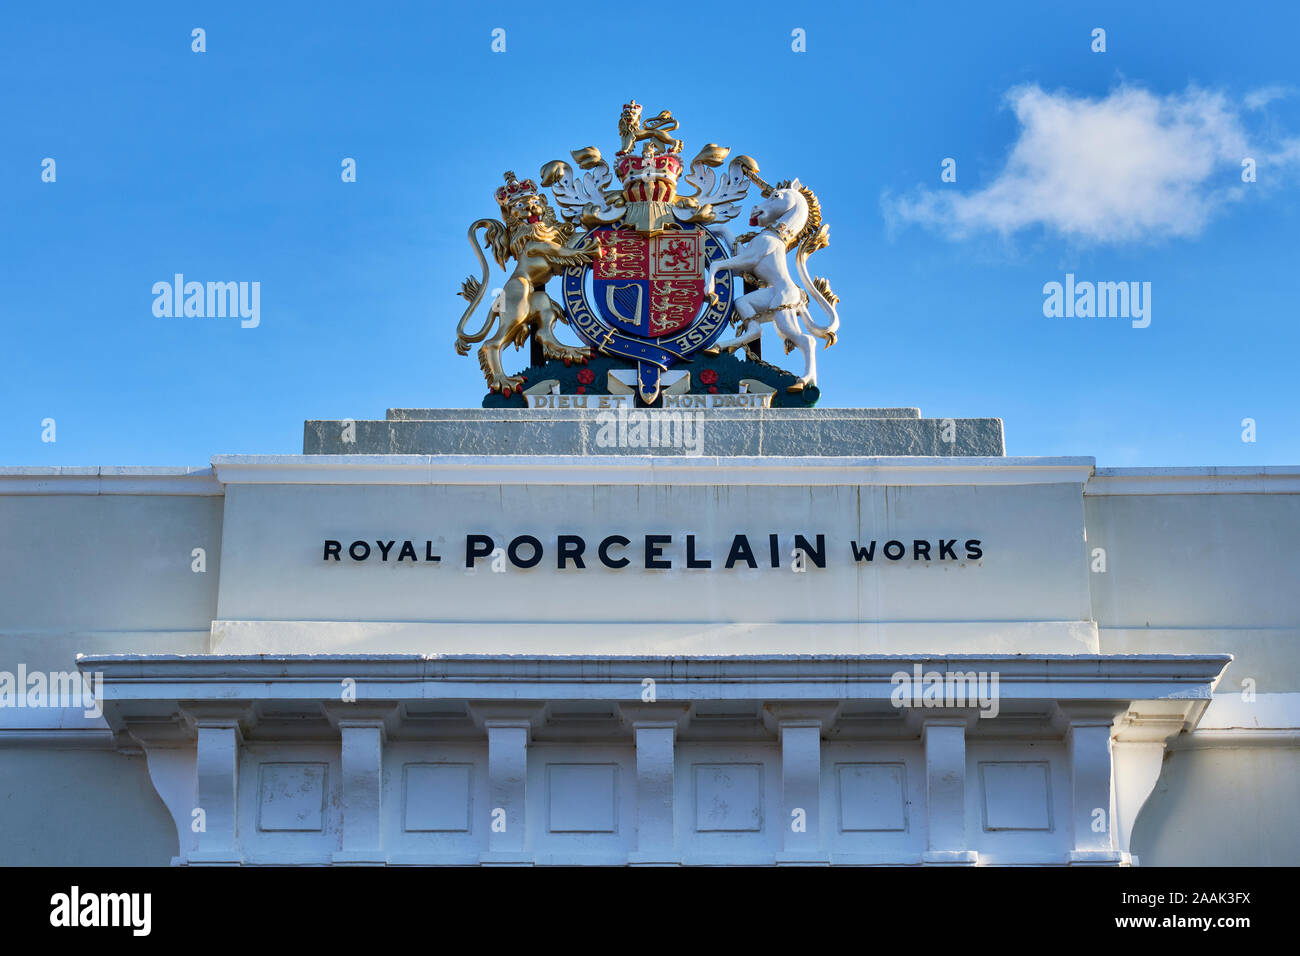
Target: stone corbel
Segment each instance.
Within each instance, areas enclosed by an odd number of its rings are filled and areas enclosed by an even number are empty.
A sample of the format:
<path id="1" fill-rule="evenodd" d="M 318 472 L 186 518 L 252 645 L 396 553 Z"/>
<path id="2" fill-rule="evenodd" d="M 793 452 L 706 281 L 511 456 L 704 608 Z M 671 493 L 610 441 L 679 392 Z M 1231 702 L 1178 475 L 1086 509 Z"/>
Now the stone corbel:
<path id="1" fill-rule="evenodd" d="M 1185 730 L 1194 727 L 1204 710 L 1205 700 L 1167 700 L 1134 702 L 1116 722 L 1112 743 L 1114 809 L 1114 829 L 1118 848 L 1134 866 L 1140 862 L 1131 855 L 1131 841 L 1134 828 L 1141 810 L 1153 792 L 1163 767 L 1164 756 L 1170 742 Z"/>
<path id="2" fill-rule="evenodd" d="M 155 790 L 171 815 L 176 829 L 178 852 L 170 861 L 172 866 L 182 865 L 197 848 L 199 819 L 197 793 L 195 731 L 178 713 L 168 717 L 156 716 L 120 717 L 121 733 L 143 749 L 149 775 Z"/>
<path id="3" fill-rule="evenodd" d="M 238 865 L 243 862 L 238 833 L 238 788 L 240 753 L 245 733 L 255 721 L 254 707 L 248 702 L 220 701 L 183 701 L 180 705 L 182 714 L 193 729 L 196 738 L 195 757 L 195 826 L 197 830 L 197 845 L 189 852 L 187 862 L 192 865 Z"/>
<path id="4" fill-rule="evenodd" d="M 1111 738 L 1115 721 L 1128 708 L 1123 702 L 1059 701 L 1053 711 L 1052 724 L 1062 732 L 1066 747 L 1071 793 L 1071 842 L 1067 860 L 1072 865 L 1128 865 L 1128 855 L 1119 848 L 1115 833 L 1115 814 L 1113 783 Z"/>
<path id="5" fill-rule="evenodd" d="M 328 720 L 340 732 L 340 761 L 342 780 L 342 848 L 332 856 L 333 863 L 347 865 L 385 865 L 388 861 L 382 843 L 383 752 L 388 733 L 398 722 L 399 706 L 395 703 L 326 703 L 322 708 Z"/>
<path id="6" fill-rule="evenodd" d="M 969 848 L 966 827 L 966 732 L 977 716 L 976 712 L 946 708 L 942 716 L 919 715 L 926 769 L 926 804 L 928 823 L 928 846 L 921 859 L 928 865 L 969 866 L 978 864 L 978 852 Z"/>
<path id="7" fill-rule="evenodd" d="M 624 703 L 620 705 L 620 718 L 632 731 L 636 752 L 636 826 L 635 845 L 629 857 L 630 865 L 680 865 L 681 855 L 676 841 L 675 810 L 675 744 L 677 732 L 687 724 L 690 711 L 689 703 Z"/>
<path id="8" fill-rule="evenodd" d="M 821 742 L 823 733 L 833 725 L 841 708 L 840 701 L 772 702 L 763 707 L 763 719 L 766 726 L 775 730 L 781 750 L 782 764 L 782 812 L 778 819 L 783 832 L 782 847 L 776 858 L 777 865 L 829 865 L 829 854 L 823 838 L 821 812 Z"/>
<path id="9" fill-rule="evenodd" d="M 528 750 L 532 732 L 545 718 L 546 704 L 534 702 L 517 703 L 509 702 L 478 703 L 470 703 L 470 713 L 476 725 L 482 728 L 488 739 L 489 810 L 488 831 L 488 850 L 479 858 L 484 865 L 524 865 L 534 862 L 526 850 Z"/>

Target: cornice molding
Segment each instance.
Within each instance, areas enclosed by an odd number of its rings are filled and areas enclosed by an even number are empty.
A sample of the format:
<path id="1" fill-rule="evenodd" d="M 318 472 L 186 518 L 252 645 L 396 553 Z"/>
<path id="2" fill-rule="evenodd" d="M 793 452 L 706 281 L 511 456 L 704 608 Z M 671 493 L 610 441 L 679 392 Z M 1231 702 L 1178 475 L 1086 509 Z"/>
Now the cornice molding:
<path id="1" fill-rule="evenodd" d="M 1076 699 L 1081 700 L 1178 699 L 1189 703 L 1208 700 L 1231 655 L 958 655 L 936 656 L 878 655 L 787 655 L 707 657 L 454 655 L 330 655 L 240 656 L 113 655 L 79 657 L 79 668 L 102 673 L 106 702 L 168 699 L 238 701 L 265 699 L 334 699 L 344 679 L 354 680 L 358 700 L 445 699 L 577 700 L 639 698 L 644 678 L 655 679 L 660 700 L 738 699 L 795 700 L 889 700 L 895 688 L 894 674 L 932 671 L 997 673 L 1002 700 Z"/>
<path id="2" fill-rule="evenodd" d="M 1208 466 L 1204 467 L 1105 468 L 1098 468 L 1085 485 L 1084 494 L 1091 497 L 1125 495 L 1249 494 L 1300 494 L 1300 466 L 1270 466 L 1228 467 Z"/>
<path id="3" fill-rule="evenodd" d="M 833 457 L 585 456 L 475 455 L 273 456 L 220 455 L 212 458 L 213 469 L 221 484 L 352 484 L 477 485 L 481 484 L 686 485 L 978 485 L 1062 483 L 1083 484 L 1091 475 L 1096 461 L 1084 457 L 974 458 L 946 457 Z"/>
<path id="4" fill-rule="evenodd" d="M 0 495 L 94 495 L 219 496 L 225 493 L 212 468 L 175 467 L 93 466 L 17 466 L 0 468 Z"/>

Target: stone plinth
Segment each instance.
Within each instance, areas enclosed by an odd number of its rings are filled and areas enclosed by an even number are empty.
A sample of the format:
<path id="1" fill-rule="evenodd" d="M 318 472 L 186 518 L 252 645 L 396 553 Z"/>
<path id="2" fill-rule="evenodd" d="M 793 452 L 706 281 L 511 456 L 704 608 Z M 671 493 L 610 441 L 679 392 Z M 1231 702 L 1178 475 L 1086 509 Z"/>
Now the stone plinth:
<path id="1" fill-rule="evenodd" d="M 704 409 L 685 411 L 642 409 L 603 412 L 593 409 L 468 409 L 389 409 L 386 420 L 305 421 L 303 453 L 309 455 L 443 454 L 456 455 L 613 455 L 802 456 L 1000 457 L 1006 454 L 1001 418 L 922 418 L 917 408 Z"/>

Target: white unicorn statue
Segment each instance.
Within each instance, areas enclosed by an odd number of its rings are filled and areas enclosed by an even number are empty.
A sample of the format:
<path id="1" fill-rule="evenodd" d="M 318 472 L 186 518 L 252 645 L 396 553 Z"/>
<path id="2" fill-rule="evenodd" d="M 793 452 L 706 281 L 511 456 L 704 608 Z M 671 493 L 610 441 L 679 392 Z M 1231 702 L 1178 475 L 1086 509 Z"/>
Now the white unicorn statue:
<path id="1" fill-rule="evenodd" d="M 796 179 L 773 187 L 751 176 L 763 189 L 764 200 L 752 209 L 749 225 L 762 227 L 761 231 L 736 238 L 737 255 L 709 263 L 705 280 L 711 302 L 717 302 L 713 289 L 716 272 L 729 269 L 749 276 L 759 287 L 735 300 L 737 338 L 715 344 L 709 353 L 732 352 L 760 338 L 764 322 L 772 321 L 784 341 L 786 354 L 797 348 L 804 357 L 805 374 L 786 389 L 796 393 L 816 384 L 815 338 L 823 339 L 828 347 L 836 342 L 839 321 L 836 306 L 838 299 L 825 278 L 809 278 L 806 262 L 809 256 L 829 243 L 829 227 L 821 221 L 820 205 L 814 193 Z M 815 322 L 808 308 L 810 295 L 830 319 L 824 326 Z M 796 264 L 803 287 L 791 277 L 787 264 L 787 253 L 798 245 Z"/>

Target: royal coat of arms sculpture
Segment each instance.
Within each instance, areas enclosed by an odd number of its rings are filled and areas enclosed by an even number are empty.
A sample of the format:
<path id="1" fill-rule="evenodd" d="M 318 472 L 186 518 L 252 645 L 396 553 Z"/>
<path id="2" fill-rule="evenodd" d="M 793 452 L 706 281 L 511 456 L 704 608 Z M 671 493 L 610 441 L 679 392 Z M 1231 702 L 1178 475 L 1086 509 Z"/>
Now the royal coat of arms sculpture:
<path id="1" fill-rule="evenodd" d="M 681 157 L 683 142 L 672 135 L 679 125 L 667 110 L 643 123 L 639 104 L 625 103 L 619 124 L 620 146 L 611 166 L 594 146 L 572 152 L 574 164 L 555 159 L 540 168 L 540 186 L 552 189 L 554 208 L 535 182 L 508 172 L 495 194 L 502 219 L 479 219 L 469 227 L 469 239 L 481 263 L 481 277 L 465 279 L 460 294 L 470 302 L 457 327 L 456 348 L 463 356 L 476 343 L 490 398 L 559 390 L 558 379 L 528 383 L 529 376 L 504 372 L 501 349 L 533 340 L 547 369 L 604 362 L 608 394 L 635 394 L 644 405 L 655 405 L 663 394 L 688 394 L 693 386 L 717 392 L 718 368 L 700 368 L 694 380 L 690 368 L 745 348 L 751 377 L 739 379 L 739 390 L 765 394 L 770 402 L 781 380 L 785 395 L 817 400 L 816 342 L 835 343 L 838 327 L 837 299 L 826 279 L 808 275 L 807 258 L 830 241 L 817 196 L 797 179 L 770 185 L 760 178 L 758 163 L 741 154 L 726 162 L 729 148 L 707 144 L 686 168 Z M 798 377 L 757 360 L 762 326 L 770 320 L 788 352 L 798 350 L 805 363 Z M 503 270 L 515 263 L 477 333 L 466 332 L 466 324 L 487 296 L 491 271 L 477 240 L 478 231 Z M 748 222 L 758 230 L 734 237 L 725 224 L 737 216 L 752 184 L 762 191 Z M 554 335 L 557 321 L 571 326 L 584 345 L 564 345 Z M 582 370 L 575 392 L 599 391 L 593 372 Z M 559 302 L 546 287 L 552 277 L 559 280 Z M 796 251 L 797 281 L 790 273 L 787 257 Z M 678 194 L 679 179 L 694 189 L 687 196 Z M 816 303 L 826 321 L 816 321 L 809 304 Z M 735 295 L 736 279 L 744 280 L 743 294 Z"/>

